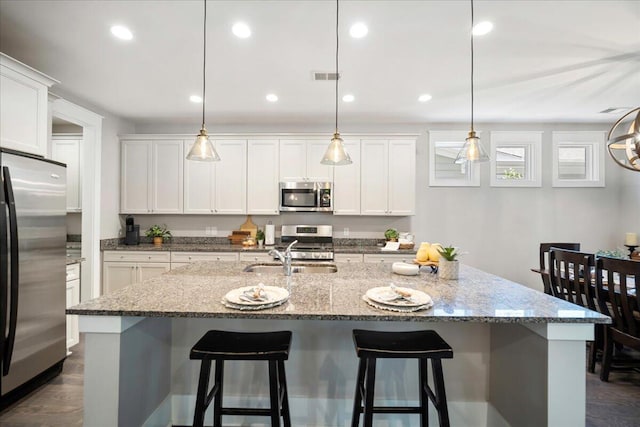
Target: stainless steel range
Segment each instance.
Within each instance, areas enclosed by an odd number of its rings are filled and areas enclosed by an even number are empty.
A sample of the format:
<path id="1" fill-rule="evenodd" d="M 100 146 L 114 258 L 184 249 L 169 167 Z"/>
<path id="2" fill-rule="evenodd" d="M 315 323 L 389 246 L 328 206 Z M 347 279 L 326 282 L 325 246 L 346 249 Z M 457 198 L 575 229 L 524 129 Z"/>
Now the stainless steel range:
<path id="1" fill-rule="evenodd" d="M 292 259 L 297 260 L 318 260 L 320 261 L 333 260 L 334 256 L 332 232 L 332 225 L 283 225 L 281 231 L 281 245 L 276 248 L 283 251 L 291 242 L 296 240 L 299 242 L 291 248 Z"/>

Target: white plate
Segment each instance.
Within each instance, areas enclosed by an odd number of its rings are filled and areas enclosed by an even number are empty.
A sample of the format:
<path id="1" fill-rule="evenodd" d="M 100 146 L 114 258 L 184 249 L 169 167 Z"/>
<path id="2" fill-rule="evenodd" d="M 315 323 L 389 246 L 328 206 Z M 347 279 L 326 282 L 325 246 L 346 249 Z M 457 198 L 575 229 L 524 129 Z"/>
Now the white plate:
<path id="1" fill-rule="evenodd" d="M 418 306 L 395 306 L 376 302 L 371 300 L 365 295 L 363 295 L 362 298 L 366 303 L 376 308 L 386 310 L 398 312 L 409 313 L 428 309 L 433 306 L 433 301 L 427 304 Z"/>
<path id="2" fill-rule="evenodd" d="M 416 307 L 431 304 L 432 300 L 429 295 L 421 291 L 409 288 L 397 287 L 398 290 L 409 293 L 411 297 L 402 297 L 386 285 L 385 287 L 376 287 L 368 290 L 365 295 L 371 301 L 391 306 L 402 307 Z"/>
<path id="3" fill-rule="evenodd" d="M 282 305 L 288 300 L 286 299 L 277 302 L 260 305 L 254 305 L 256 306 L 248 305 L 242 305 L 234 304 L 228 301 L 223 299 L 221 302 L 225 307 L 229 308 L 243 311 L 248 310 L 252 311 L 259 310 L 267 309 Z"/>
<path id="4" fill-rule="evenodd" d="M 249 295 L 253 294 L 255 286 L 246 286 L 229 291 L 224 297 L 224 300 L 234 305 L 241 306 L 259 306 L 276 304 L 285 301 L 289 296 L 289 292 L 283 288 L 272 286 L 264 286 L 261 295 L 265 298 L 261 300 L 248 300 L 243 298 L 246 292 Z"/>

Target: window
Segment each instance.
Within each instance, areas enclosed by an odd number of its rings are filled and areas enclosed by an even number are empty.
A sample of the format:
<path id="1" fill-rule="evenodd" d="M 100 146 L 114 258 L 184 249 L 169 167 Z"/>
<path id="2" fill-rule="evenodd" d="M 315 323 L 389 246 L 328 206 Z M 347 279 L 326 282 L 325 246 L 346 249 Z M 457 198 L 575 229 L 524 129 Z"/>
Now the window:
<path id="1" fill-rule="evenodd" d="M 429 186 L 480 186 L 479 168 L 477 164 L 467 162 L 460 164 L 454 163 L 458 153 L 464 144 L 467 133 L 466 131 L 429 131 Z"/>
<path id="2" fill-rule="evenodd" d="M 553 132 L 553 171 L 552 182 L 554 187 L 605 187 L 604 166 L 605 133 L 597 131 L 577 131 L 575 132 Z"/>
<path id="3" fill-rule="evenodd" d="M 491 186 L 498 187 L 541 187 L 541 150 L 542 132 L 536 131 L 497 131 L 491 133 Z"/>

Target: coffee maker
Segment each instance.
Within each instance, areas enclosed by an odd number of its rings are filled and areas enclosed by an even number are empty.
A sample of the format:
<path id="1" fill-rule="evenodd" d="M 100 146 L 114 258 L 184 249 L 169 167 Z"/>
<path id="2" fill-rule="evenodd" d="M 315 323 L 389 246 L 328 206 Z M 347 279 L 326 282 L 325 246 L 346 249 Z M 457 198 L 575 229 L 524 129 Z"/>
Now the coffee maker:
<path id="1" fill-rule="evenodd" d="M 140 229 L 138 224 L 134 224 L 134 217 L 128 215 L 125 220 L 126 229 L 125 238 L 125 245 L 138 245 L 140 242 L 139 233 Z"/>

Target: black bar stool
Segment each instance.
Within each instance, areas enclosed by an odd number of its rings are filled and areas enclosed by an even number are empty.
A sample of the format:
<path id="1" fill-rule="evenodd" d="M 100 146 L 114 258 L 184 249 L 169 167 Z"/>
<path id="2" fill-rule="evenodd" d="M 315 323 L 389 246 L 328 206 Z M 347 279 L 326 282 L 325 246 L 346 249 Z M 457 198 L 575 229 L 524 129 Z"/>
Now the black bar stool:
<path id="1" fill-rule="evenodd" d="M 284 363 L 288 358 L 292 333 L 287 331 L 256 333 L 233 332 L 214 330 L 210 330 L 194 345 L 190 352 L 190 360 L 202 360 L 196 402 L 193 427 L 203 427 L 206 409 L 213 399 L 214 406 L 213 427 L 221 427 L 222 415 L 255 415 L 271 417 L 271 426 L 280 427 L 280 419 L 282 415 L 284 427 L 291 427 Z M 270 408 L 226 408 L 222 406 L 223 388 L 223 373 L 225 360 L 266 360 L 269 364 Z M 212 361 L 216 361 L 213 386 L 209 392 L 209 381 Z"/>
<path id="2" fill-rule="evenodd" d="M 430 398 L 438 413 L 440 427 L 450 427 L 441 360 L 445 358 L 453 358 L 452 348 L 434 331 L 429 330 L 404 332 L 389 332 L 353 330 L 353 338 L 357 354 L 360 359 L 356 387 L 352 420 L 352 427 L 359 427 L 360 413 L 364 413 L 364 427 L 371 427 L 373 423 L 373 413 L 421 414 L 421 427 L 428 427 L 428 402 Z M 373 406 L 375 381 L 376 362 L 377 358 L 414 358 L 419 360 L 419 396 L 420 406 L 407 407 L 399 406 Z M 435 392 L 428 386 L 427 360 L 431 358 Z"/>

